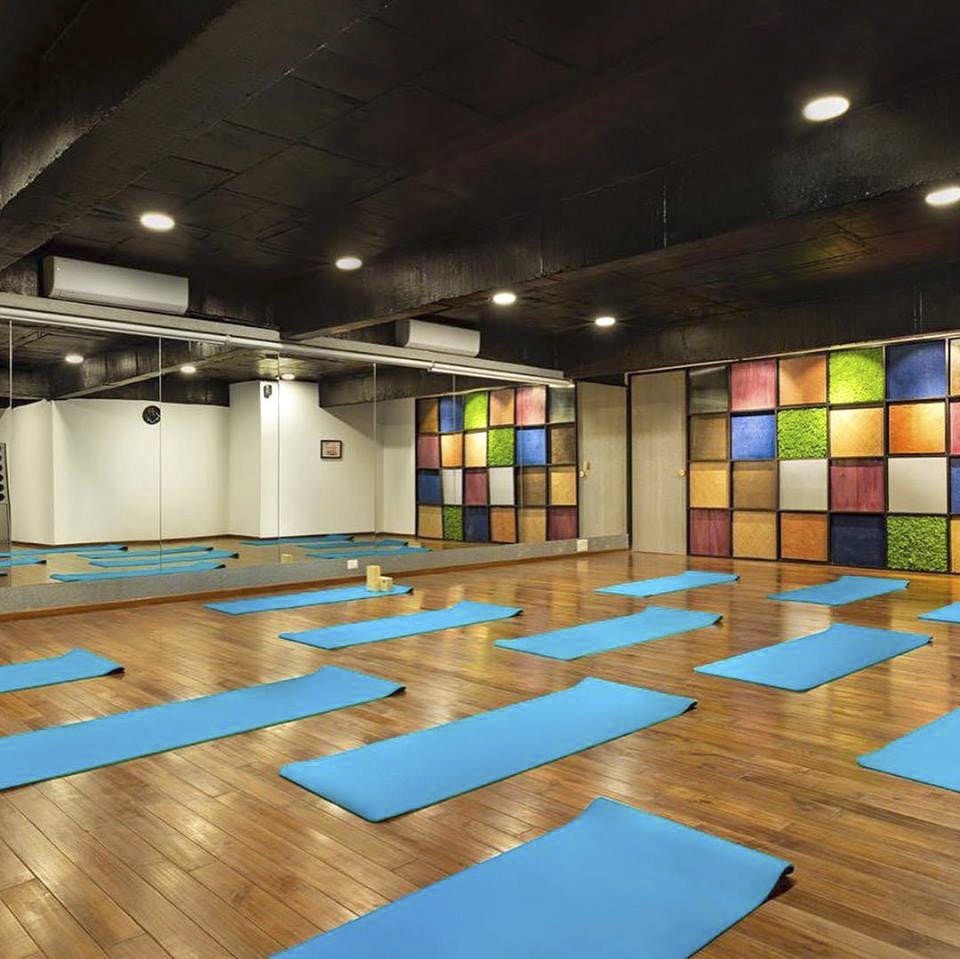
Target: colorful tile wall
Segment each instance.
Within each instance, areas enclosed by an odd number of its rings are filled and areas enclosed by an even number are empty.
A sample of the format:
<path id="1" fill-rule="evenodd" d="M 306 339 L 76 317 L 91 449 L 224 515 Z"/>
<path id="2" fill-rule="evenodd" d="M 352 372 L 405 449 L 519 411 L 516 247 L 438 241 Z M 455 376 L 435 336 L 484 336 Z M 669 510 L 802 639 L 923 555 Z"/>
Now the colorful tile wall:
<path id="1" fill-rule="evenodd" d="M 782 460 L 779 465 L 780 486 L 779 491 L 779 505 L 781 510 L 804 511 L 826 511 L 828 507 L 828 461 L 824 459 L 811 459 L 807 460 Z"/>
<path id="2" fill-rule="evenodd" d="M 890 405 L 888 409 L 888 430 L 889 454 L 945 453 L 945 403 L 941 402 L 899 403 Z"/>
<path id="3" fill-rule="evenodd" d="M 731 409 L 735 411 L 762 410 L 772 409 L 776 406 L 777 362 L 774 358 L 736 363 L 730 367 L 730 389 Z"/>
<path id="4" fill-rule="evenodd" d="M 781 460 L 825 457 L 827 453 L 827 411 L 825 407 L 780 410 L 777 414 L 777 447 L 778 455 Z"/>
<path id="5" fill-rule="evenodd" d="M 834 404 L 847 404 L 881 402 L 885 399 L 885 375 L 882 348 L 867 348 L 836 351 L 829 354 L 828 374 L 829 378 L 829 403 Z"/>
<path id="6" fill-rule="evenodd" d="M 942 397 L 946 394 L 946 359 L 945 340 L 928 340 L 909 343 L 892 344 L 886 348 L 887 378 L 886 399 L 891 400 L 906 400 Z"/>
<path id="7" fill-rule="evenodd" d="M 517 425 L 523 426 L 543 425 L 546 421 L 546 400 L 547 386 L 530 386 L 517 388 L 516 410 Z"/>
<path id="8" fill-rule="evenodd" d="M 900 457 L 888 459 L 888 510 L 892 513 L 937 513 L 942 514 L 947 512 L 947 463 L 945 457 Z"/>
<path id="9" fill-rule="evenodd" d="M 523 386 L 420 399 L 416 406 L 416 459 L 417 529 L 419 536 L 478 542 L 532 542 L 576 537 L 578 528 L 576 390 Z"/>
<path id="10" fill-rule="evenodd" d="M 779 363 L 779 406 L 795 406 L 821 404 L 827 401 L 827 358 L 825 354 L 814 354 L 782 359 Z"/>
<path id="11" fill-rule="evenodd" d="M 731 459 L 736 460 L 763 460 L 774 459 L 776 455 L 776 422 L 774 414 L 746 414 L 734 415 L 731 419 Z"/>
<path id="12" fill-rule="evenodd" d="M 953 339 L 949 341 L 950 385 L 950 395 L 960 395 L 960 339 Z"/>
<path id="13" fill-rule="evenodd" d="M 828 515 L 824 513 L 785 513 L 780 513 L 780 556 L 785 559 L 826 562 L 829 554 L 829 532 Z"/>
<path id="14" fill-rule="evenodd" d="M 463 433 L 453 433 L 451 434 L 445 434 L 440 436 L 441 449 L 441 466 L 450 468 L 454 468 L 463 466 Z"/>
<path id="15" fill-rule="evenodd" d="M 726 414 L 702 414 L 691 416 L 689 434 L 690 460 L 727 460 L 729 456 L 729 433 L 728 418 Z"/>
<path id="16" fill-rule="evenodd" d="M 883 460 L 859 459 L 833 460 L 830 467 L 830 509 L 840 512 L 867 512 L 882 513 L 884 509 L 885 466 Z"/>
<path id="17" fill-rule="evenodd" d="M 950 462 L 950 514 L 960 514 L 960 459 L 953 458 Z"/>
<path id="18" fill-rule="evenodd" d="M 512 426 L 515 422 L 515 392 L 513 388 L 491 391 L 489 401 L 489 426 Z"/>
<path id="19" fill-rule="evenodd" d="M 488 435 L 486 431 L 464 432 L 464 463 L 466 467 L 486 467 L 488 462 Z"/>
<path id="20" fill-rule="evenodd" d="M 549 422 L 553 424 L 564 423 L 574 423 L 576 419 L 576 389 L 558 388 L 550 388 L 548 392 Z"/>
<path id="21" fill-rule="evenodd" d="M 733 511 L 733 556 L 742 558 L 777 559 L 777 512 L 746 511 Z"/>
<path id="22" fill-rule="evenodd" d="M 688 387 L 689 409 L 691 413 L 726 412 L 730 407 L 729 380 L 729 366 L 692 369 L 688 375 Z"/>
<path id="23" fill-rule="evenodd" d="M 940 572 L 947 572 L 949 568 L 948 553 L 948 526 L 946 516 L 887 516 L 887 567 L 894 569 Z"/>
<path id="24" fill-rule="evenodd" d="M 696 555 L 727 556 L 731 555 L 731 513 L 725 509 L 690 509 L 689 514 L 689 553 Z"/>
<path id="25" fill-rule="evenodd" d="M 776 461 L 743 461 L 733 463 L 733 508 L 738 509 L 776 510 L 778 506 L 778 465 Z"/>
<path id="26" fill-rule="evenodd" d="M 492 542 L 509 544 L 517 542 L 517 524 L 516 511 L 512 508 L 501 508 L 492 506 L 490 510 L 490 526 L 491 532 L 490 537 Z"/>
<path id="27" fill-rule="evenodd" d="M 488 474 L 487 469 L 466 469 L 464 473 L 464 503 L 469 506 L 480 505 L 487 505 L 489 501 Z"/>
<path id="28" fill-rule="evenodd" d="M 831 528 L 830 561 L 837 565 L 883 568 L 887 560 L 885 518 L 881 515 L 852 515 L 835 513 L 830 516 Z"/>
<path id="29" fill-rule="evenodd" d="M 885 450 L 885 409 L 879 406 L 853 409 L 830 409 L 829 421 L 830 456 L 843 458 L 884 456 Z"/>
<path id="30" fill-rule="evenodd" d="M 729 504 L 729 468 L 727 463 L 695 462 L 689 466 L 689 507 L 694 508 L 727 508 Z"/>
<path id="31" fill-rule="evenodd" d="M 960 402 L 952 402 L 949 404 L 950 410 L 950 452 L 956 454 L 960 454 Z"/>

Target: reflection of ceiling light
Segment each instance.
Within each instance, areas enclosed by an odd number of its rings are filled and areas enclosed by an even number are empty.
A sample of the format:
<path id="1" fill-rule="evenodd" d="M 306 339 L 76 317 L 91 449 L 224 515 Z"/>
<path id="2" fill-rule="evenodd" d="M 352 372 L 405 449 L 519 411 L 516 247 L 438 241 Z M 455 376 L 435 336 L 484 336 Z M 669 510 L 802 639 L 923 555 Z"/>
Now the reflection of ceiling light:
<path id="1" fill-rule="evenodd" d="M 286 381 L 291 381 L 296 379 L 295 374 L 287 372 L 280 375 L 280 379 Z"/>
<path id="2" fill-rule="evenodd" d="M 594 323 L 599 327 L 610 327 L 616 324 L 616 318 L 609 315 L 603 315 L 595 318 Z"/>
<path id="3" fill-rule="evenodd" d="M 960 201 L 960 185 L 949 185 L 930 192 L 926 195 L 925 199 L 928 204 L 935 207 L 940 207 L 952 205 Z"/>
<path id="4" fill-rule="evenodd" d="M 803 108 L 803 114 L 806 119 L 813 122 L 821 122 L 833 119 L 846 113 L 850 106 L 850 101 L 842 95 L 827 95 L 810 100 Z"/>
<path id="5" fill-rule="evenodd" d="M 180 372 L 188 375 L 195 374 L 197 370 L 196 366 L 189 364 L 185 364 L 180 367 Z"/>
<path id="6" fill-rule="evenodd" d="M 358 269 L 363 266 L 363 261 L 358 257 L 350 255 L 339 257 L 334 263 L 339 270 L 350 271 Z"/>
<path id="7" fill-rule="evenodd" d="M 65 361 L 70 364 L 77 365 L 84 363 L 84 358 L 82 355 L 75 353 L 71 353 L 64 357 Z"/>
<path id="8" fill-rule="evenodd" d="M 510 291 L 497 291 L 492 297 L 492 302 L 497 305 L 502 306 L 507 306 L 515 303 L 517 298 L 516 294 Z"/>
<path id="9" fill-rule="evenodd" d="M 167 214 L 155 211 L 144 212 L 140 217 L 140 222 L 142 226 L 153 231 L 164 232 L 171 230 L 175 225 L 175 220 Z"/>

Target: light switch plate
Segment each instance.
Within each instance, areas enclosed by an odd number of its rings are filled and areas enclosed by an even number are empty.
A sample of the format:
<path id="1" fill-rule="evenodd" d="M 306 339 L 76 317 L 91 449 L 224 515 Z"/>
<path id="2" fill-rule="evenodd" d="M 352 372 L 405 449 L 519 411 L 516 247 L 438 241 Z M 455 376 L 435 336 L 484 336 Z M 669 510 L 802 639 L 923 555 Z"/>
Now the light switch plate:
<path id="1" fill-rule="evenodd" d="M 347 570 L 355 570 L 359 568 L 359 559 L 347 559 Z"/>

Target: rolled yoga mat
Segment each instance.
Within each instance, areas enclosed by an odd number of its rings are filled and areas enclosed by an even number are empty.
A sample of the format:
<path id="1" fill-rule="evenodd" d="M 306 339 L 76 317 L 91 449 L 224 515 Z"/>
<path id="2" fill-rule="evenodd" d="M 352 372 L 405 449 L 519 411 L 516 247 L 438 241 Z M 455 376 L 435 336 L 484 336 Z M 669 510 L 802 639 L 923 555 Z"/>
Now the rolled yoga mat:
<path id="1" fill-rule="evenodd" d="M 293 545 L 316 542 L 331 541 L 349 542 L 353 540 L 353 534 L 320 534 L 312 536 L 285 537 L 260 540 L 241 541 L 240 545 L 254 547 L 264 547 L 282 545 Z"/>
<path id="2" fill-rule="evenodd" d="M 672 592 L 708 586 L 735 582 L 740 578 L 734 574 L 718 573 L 703 571 L 688 570 L 681 574 L 631 582 L 599 588 L 595 592 L 640 597 L 656 596 Z"/>
<path id="3" fill-rule="evenodd" d="M 571 660 L 611 650 L 630 646 L 714 625 L 722 619 L 720 614 L 679 609 L 650 606 L 638 613 L 594 622 L 522 638 L 496 640 L 494 646 L 560 660 Z"/>
<path id="4" fill-rule="evenodd" d="M 384 959 L 390 957 L 429 959 L 653 959 L 685 959 L 762 905 L 793 866 L 787 861 L 606 798 L 597 798 L 571 822 L 282 952 L 273 959 Z"/>
<path id="5" fill-rule="evenodd" d="M 396 585 L 389 591 L 368 591 L 365 585 L 358 585 L 289 594 L 278 594 L 205 604 L 206 608 L 233 615 L 282 610 L 357 600 L 382 598 L 388 596 L 411 593 L 414 587 Z"/>
<path id="6" fill-rule="evenodd" d="M 124 550 L 123 557 L 142 557 L 197 553 L 205 553 L 214 550 L 214 546 L 198 545 L 176 547 L 164 547 L 153 549 Z M 78 554 L 83 558 L 90 559 L 110 559 L 116 557 L 116 552 L 89 551 Z"/>
<path id="7" fill-rule="evenodd" d="M 123 667 L 115 662 L 83 649 L 78 648 L 57 656 L 0 666 L 0 693 L 39 687 L 109 675 L 123 671 Z"/>
<path id="8" fill-rule="evenodd" d="M 368 556 L 402 555 L 432 551 L 425 547 L 393 547 L 384 549 L 338 550 L 332 550 L 320 552 L 311 552 L 306 555 L 313 559 L 338 559 Z"/>
<path id="9" fill-rule="evenodd" d="M 379 821 L 419 809 L 595 746 L 685 713 L 697 704 L 693 699 L 589 677 L 571 687 L 550 694 L 336 754 L 283 766 L 280 775 L 370 821 Z"/>
<path id="10" fill-rule="evenodd" d="M 825 631 L 789 640 L 697 667 L 696 672 L 793 691 L 806 691 L 929 644 L 933 638 L 925 635 L 835 623 Z"/>
<path id="11" fill-rule="evenodd" d="M 0 738 L 0 789 L 38 782 L 165 751 L 320 714 L 386 697 L 403 689 L 398 683 L 329 665 L 304 676 L 136 710 Z"/>
<path id="12" fill-rule="evenodd" d="M 51 547 L 38 547 L 34 549 L 27 548 L 0 553 L 2 557 L 15 557 L 32 555 L 38 556 L 58 554 L 85 553 L 95 551 L 103 552 L 110 551 L 127 551 L 127 546 L 120 544 L 107 544 L 103 545 Z"/>
<path id="13" fill-rule="evenodd" d="M 221 549 L 212 549 L 202 553 L 166 555 L 140 556 L 133 554 L 114 559 L 98 559 L 90 560 L 90 565 L 100 567 L 111 568 L 134 567 L 155 567 L 175 565 L 193 561 L 194 556 L 198 557 L 197 562 L 208 562 L 216 559 L 237 558 L 239 554 Z"/>
<path id="14" fill-rule="evenodd" d="M 825 583 L 769 595 L 769 599 L 774 600 L 833 606 L 838 606 L 882 595 L 907 588 L 910 580 L 865 576 L 842 576 L 835 580 Z"/>
<path id="15" fill-rule="evenodd" d="M 329 650 L 457 628 L 514 617 L 523 611 L 519 608 L 462 601 L 449 608 L 411 613 L 354 623 L 341 624 L 307 631 L 280 633 L 281 638 Z"/>
<path id="16" fill-rule="evenodd" d="M 56 573 L 50 574 L 50 578 L 62 582 L 81 582 L 143 577 L 201 572 L 224 568 L 224 564 L 212 561 L 176 566 L 163 566 L 158 568 L 140 569 L 108 570 L 103 572 L 81 573 Z"/>
<path id="17" fill-rule="evenodd" d="M 862 767 L 943 788 L 960 792 L 960 709 L 956 709 L 895 740 L 878 750 L 859 757 L 858 762 Z"/>

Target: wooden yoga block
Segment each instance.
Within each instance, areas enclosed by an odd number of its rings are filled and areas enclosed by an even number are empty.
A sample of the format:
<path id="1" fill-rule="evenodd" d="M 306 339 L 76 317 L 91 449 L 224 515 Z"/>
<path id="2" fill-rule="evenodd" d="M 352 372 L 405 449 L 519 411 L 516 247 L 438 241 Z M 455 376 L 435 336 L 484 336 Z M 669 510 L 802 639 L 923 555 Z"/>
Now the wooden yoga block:
<path id="1" fill-rule="evenodd" d="M 381 578 L 381 567 L 378 565 L 368 565 L 366 568 L 366 588 L 371 591 L 379 591 L 379 586 Z"/>

